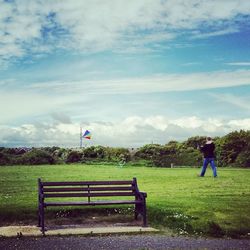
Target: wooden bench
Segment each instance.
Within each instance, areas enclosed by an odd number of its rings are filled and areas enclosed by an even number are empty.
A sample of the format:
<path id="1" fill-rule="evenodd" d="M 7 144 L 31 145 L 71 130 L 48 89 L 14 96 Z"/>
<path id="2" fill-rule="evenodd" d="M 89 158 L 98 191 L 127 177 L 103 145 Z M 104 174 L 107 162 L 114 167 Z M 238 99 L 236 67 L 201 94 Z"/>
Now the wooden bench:
<path id="1" fill-rule="evenodd" d="M 136 178 L 130 180 L 108 181 L 86 181 L 64 182 L 42 182 L 40 178 L 38 180 L 38 212 L 39 218 L 38 225 L 44 235 L 45 230 L 45 215 L 44 211 L 46 207 L 55 206 L 76 206 L 119 205 L 127 204 L 130 205 L 134 205 L 134 211 L 135 219 L 137 219 L 138 215 L 142 215 L 143 221 L 143 227 L 147 226 L 146 201 L 147 193 L 139 191 Z M 72 197 L 78 197 L 76 201 L 72 201 Z"/>

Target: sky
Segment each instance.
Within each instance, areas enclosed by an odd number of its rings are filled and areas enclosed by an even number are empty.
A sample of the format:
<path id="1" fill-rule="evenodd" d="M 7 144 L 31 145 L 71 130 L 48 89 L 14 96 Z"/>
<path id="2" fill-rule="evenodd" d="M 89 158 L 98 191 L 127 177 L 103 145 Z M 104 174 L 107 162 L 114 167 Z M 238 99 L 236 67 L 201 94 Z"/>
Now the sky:
<path id="1" fill-rule="evenodd" d="M 80 128 L 91 131 L 93 139 L 82 141 L 85 146 L 99 145 L 121 147 L 139 147 L 149 143 L 165 144 L 171 140 L 183 141 L 192 136 L 223 136 L 230 132 L 241 129 L 250 130 L 250 2 L 245 0 L 75 0 L 0 0 L 0 147 L 42 147 L 46 146 L 79 147 Z"/>

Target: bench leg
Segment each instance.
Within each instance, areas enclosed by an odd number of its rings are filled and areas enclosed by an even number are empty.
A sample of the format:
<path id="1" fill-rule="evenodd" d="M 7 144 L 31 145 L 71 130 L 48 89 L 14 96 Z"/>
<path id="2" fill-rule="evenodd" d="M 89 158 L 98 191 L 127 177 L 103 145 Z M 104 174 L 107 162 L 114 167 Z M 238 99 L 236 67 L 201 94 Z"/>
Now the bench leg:
<path id="1" fill-rule="evenodd" d="M 146 208 L 146 204 L 145 202 L 142 206 L 142 210 L 143 222 L 143 227 L 147 227 L 147 213 Z"/>
<path id="2" fill-rule="evenodd" d="M 139 211 L 138 213 L 139 210 L 138 205 L 139 204 L 135 204 L 134 213 L 134 219 L 137 220 L 138 218 Z"/>
<path id="3" fill-rule="evenodd" d="M 38 210 L 38 227 L 41 227 L 41 212 L 40 205 L 39 203 Z"/>
<path id="4" fill-rule="evenodd" d="M 147 215 L 146 206 L 146 202 L 145 200 L 143 204 L 136 204 L 135 207 L 135 213 L 134 211 L 135 215 L 134 213 L 135 217 L 135 220 L 137 220 L 139 213 L 142 217 L 143 221 L 143 227 L 147 227 Z"/>
<path id="5" fill-rule="evenodd" d="M 40 213 L 41 212 L 40 218 L 41 222 L 40 220 L 41 231 L 44 236 L 45 234 L 45 227 L 44 218 L 45 220 L 44 211 L 44 207 L 42 204 L 41 209 Z"/>

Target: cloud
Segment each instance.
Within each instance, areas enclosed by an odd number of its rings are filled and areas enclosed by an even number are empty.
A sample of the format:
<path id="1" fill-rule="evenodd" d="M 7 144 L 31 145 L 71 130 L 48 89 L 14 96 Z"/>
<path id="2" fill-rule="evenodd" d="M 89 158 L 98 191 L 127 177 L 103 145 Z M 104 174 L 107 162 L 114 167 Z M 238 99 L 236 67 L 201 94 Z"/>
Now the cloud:
<path id="1" fill-rule="evenodd" d="M 68 105 L 75 102 L 77 100 L 81 99 L 81 97 L 55 95 L 53 96 L 47 93 L 39 93 L 39 91 L 22 90 L 10 89 L 12 90 L 0 90 L 0 114 L 1 112 L 0 124 L 5 124 L 11 122 L 15 122 L 20 119 L 36 117 L 51 113 L 51 110 L 61 110 L 61 108 L 65 111 Z M 51 115 L 56 120 L 63 122 L 69 123 L 70 119 L 65 115 L 61 114 L 58 112 Z M 85 100 L 81 100 L 83 105 L 87 100 L 87 96 Z"/>
<path id="2" fill-rule="evenodd" d="M 243 98 L 245 97 L 240 96 L 240 97 L 236 95 L 232 94 L 211 94 L 210 92 L 210 96 L 211 96 L 217 99 L 218 101 L 228 103 L 239 108 L 247 110 L 250 110 L 250 104 L 249 97 Z"/>
<path id="3" fill-rule="evenodd" d="M 248 118 L 240 120 L 233 120 L 229 121 L 229 126 L 233 127 L 238 130 L 243 129 L 243 130 L 245 129 L 250 130 L 250 119 Z"/>
<path id="4" fill-rule="evenodd" d="M 181 64 L 183 66 L 191 66 L 202 65 L 202 63 L 200 62 L 190 62 Z"/>
<path id="5" fill-rule="evenodd" d="M 136 116 L 132 116 L 116 122 L 95 122 L 81 123 L 82 129 L 88 129 L 92 132 L 93 140 L 86 142 L 86 145 L 122 146 L 125 147 L 139 147 L 151 142 L 164 144 L 171 140 L 177 140 L 182 141 L 191 136 L 200 135 L 221 136 L 238 129 L 250 129 L 250 118 L 234 120 L 225 120 L 212 118 L 204 119 L 195 116 L 189 117 L 184 117 L 177 119 L 169 119 L 164 116 L 152 116 L 146 117 Z M 25 124 L 16 127 L 0 126 L 1 131 L 0 138 L 0 146 L 48 146 L 79 147 L 79 133 L 80 125 L 76 123 L 67 124 L 63 123 L 44 123 L 42 124 Z"/>
<path id="6" fill-rule="evenodd" d="M 169 1 L 164 1 L 163 6 L 164 12 L 166 19 L 164 22 L 176 28 L 185 28 L 190 29 L 199 27 L 201 24 L 209 26 L 221 26 L 221 21 L 225 23 L 238 15 L 243 14 L 249 14 L 250 6 L 246 1 L 238 0 L 239 1 L 230 0 L 226 2 L 222 0 L 220 1 L 213 0 L 209 1 L 195 0 L 188 1 L 180 0 L 171 0 Z"/>
<path id="7" fill-rule="evenodd" d="M 4 124 L 6 122 L 13 119 L 17 119 L 27 115 L 32 115 L 36 114 L 42 110 L 51 108 L 51 101 L 53 100 L 44 95 L 40 95 L 33 93 L 28 93 L 24 91 L 18 91 L 18 92 L 14 90 L 10 91 L 0 91 L 0 97 L 1 95 L 0 104 L 0 108 L 1 118 L 0 123 Z"/>
<path id="8" fill-rule="evenodd" d="M 71 120 L 69 116 L 65 114 L 57 112 L 55 112 L 51 114 L 52 117 L 55 121 L 60 122 L 66 124 L 70 124 L 71 122 Z"/>
<path id="9" fill-rule="evenodd" d="M 196 73 L 180 74 L 168 74 L 148 76 L 148 77 L 107 80 L 84 81 L 56 82 L 44 82 L 33 84 L 27 88 L 35 90 L 36 91 L 50 91 L 56 93 L 63 93 L 74 94 L 79 92 L 83 93 L 88 85 L 88 95 L 99 94 L 123 94 L 146 93 L 154 93 L 176 91 L 186 91 L 229 87 L 246 85 L 250 85 L 250 70 L 237 70 L 235 71 L 220 71 Z"/>
<path id="10" fill-rule="evenodd" d="M 250 62 L 229 62 L 231 63 L 226 63 L 227 65 L 234 66 L 250 66 Z"/>
<path id="11" fill-rule="evenodd" d="M 194 39 L 203 39 L 211 37 L 220 36 L 230 34 L 236 33 L 240 31 L 238 28 L 233 28 L 232 27 L 222 30 L 218 30 L 211 32 L 206 33 L 202 33 L 199 31 L 194 33 L 191 38 Z"/>
<path id="12" fill-rule="evenodd" d="M 244 17 L 250 14 L 250 5 L 247 1 L 241 0 L 215 1 L 189 0 L 191 1 L 175 0 L 162 1 L 160 0 L 142 0 L 132 1 L 115 0 L 69 1 L 65 0 L 59 1 L 51 1 L 47 0 L 41 1 L 36 0 L 32 1 L 26 0 L 20 1 L 0 1 L 1 14 L 0 21 L 0 58 L 2 64 L 15 60 L 15 58 L 21 58 L 27 55 L 38 55 L 41 53 L 49 53 L 57 49 L 70 50 L 88 52 L 92 51 L 96 52 L 109 49 L 122 51 L 130 48 L 136 50 L 140 47 L 149 44 L 155 44 L 175 38 L 182 32 L 189 32 L 197 31 L 196 38 L 201 38 L 220 35 L 237 32 L 239 23 L 244 21 Z M 213 31 L 205 33 L 202 31 L 204 27 L 213 27 Z M 233 25 L 235 28 L 227 28 Z"/>
<path id="13" fill-rule="evenodd" d="M 51 110 L 58 110 L 52 116 L 54 120 L 61 122 L 70 123 L 69 113 L 72 113 L 72 108 L 87 116 L 91 115 L 92 111 L 90 112 L 89 107 L 97 107 L 96 114 L 100 114 L 101 110 L 107 109 L 117 110 L 108 103 L 97 104 L 106 95 L 112 97 L 118 94 L 128 97 L 131 94 L 147 94 L 182 91 L 205 90 L 246 85 L 250 84 L 250 70 L 237 70 L 232 72 L 224 71 L 206 72 L 200 73 L 155 75 L 150 77 L 132 78 L 112 80 L 101 80 L 89 81 L 85 80 L 79 81 L 56 81 L 42 82 L 16 87 L 20 83 L 15 79 L 7 79 L 0 83 L 0 86 L 4 87 L 0 92 L 0 111 L 1 115 L 0 124 L 4 124 L 26 118 L 36 117 L 51 114 Z M 210 94 L 219 101 L 229 103 L 244 109 L 249 110 L 250 104 L 248 100 L 240 97 L 223 94 L 222 95 Z"/>

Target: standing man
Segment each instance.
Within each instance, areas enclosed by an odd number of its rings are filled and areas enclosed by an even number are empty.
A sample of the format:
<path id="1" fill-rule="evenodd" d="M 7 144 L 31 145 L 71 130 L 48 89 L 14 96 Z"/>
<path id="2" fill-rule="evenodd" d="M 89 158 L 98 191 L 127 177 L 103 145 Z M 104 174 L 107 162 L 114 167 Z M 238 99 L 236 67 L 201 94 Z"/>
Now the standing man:
<path id="1" fill-rule="evenodd" d="M 206 143 L 203 146 L 199 147 L 200 151 L 203 153 L 204 157 L 203 165 L 201 173 L 199 176 L 200 177 L 204 177 L 208 164 L 210 163 L 211 166 L 213 171 L 213 176 L 216 177 L 217 177 L 217 172 L 215 162 L 215 154 L 214 156 L 215 145 L 213 142 L 211 137 L 207 137 L 206 139 Z"/>

